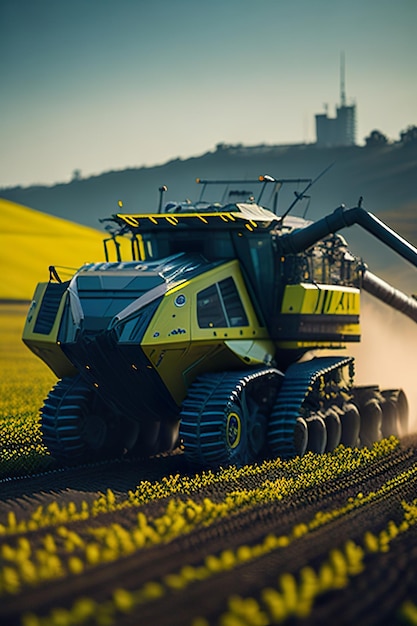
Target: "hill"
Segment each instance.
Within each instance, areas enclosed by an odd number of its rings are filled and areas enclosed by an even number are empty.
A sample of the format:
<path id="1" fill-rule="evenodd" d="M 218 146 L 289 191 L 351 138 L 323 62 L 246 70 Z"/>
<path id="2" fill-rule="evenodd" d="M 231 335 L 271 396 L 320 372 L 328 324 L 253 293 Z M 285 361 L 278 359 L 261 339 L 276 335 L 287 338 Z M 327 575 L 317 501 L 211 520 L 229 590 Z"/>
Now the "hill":
<path id="1" fill-rule="evenodd" d="M 32 297 L 37 281 L 47 281 L 49 276 L 48 267 L 54 265 L 63 267 L 62 275 L 73 274 L 74 270 L 86 262 L 103 259 L 103 234 L 94 229 L 36 211 L 0 198 L 0 212 L 2 228 L 0 235 L 0 263 L 3 270 L 0 286 L 0 300 L 28 300 Z"/>
<path id="2" fill-rule="evenodd" d="M 332 163 L 331 169 L 310 189 L 311 197 L 307 218 L 316 219 L 332 211 L 341 204 L 354 207 L 362 195 L 364 208 L 374 213 L 412 243 L 417 245 L 417 192 L 415 184 L 415 173 L 417 169 L 417 145 L 404 145 L 399 143 L 378 147 L 318 148 L 314 145 L 268 146 L 263 145 L 254 147 L 218 145 L 216 150 L 185 160 L 175 159 L 163 165 L 108 172 L 101 175 L 52 186 L 19 187 L 0 190 L 0 197 L 31 207 L 40 211 L 95 228 L 99 226 L 99 219 L 110 215 L 118 210 L 117 202 L 122 199 L 125 212 L 132 213 L 155 211 L 158 205 L 159 197 L 158 187 L 168 185 L 167 200 L 197 199 L 201 190 L 193 183 L 196 177 L 211 179 L 249 179 L 267 173 L 277 178 L 314 178 Z M 387 278 L 393 277 L 397 285 L 403 289 L 415 291 L 414 270 L 407 265 L 368 235 L 353 227 L 346 236 L 355 254 L 364 256 L 373 271 L 380 272 Z M 293 199 L 294 187 L 288 187 L 288 196 L 285 188 L 281 191 L 280 207 L 283 211 Z"/>
<path id="3" fill-rule="evenodd" d="M 195 178 L 218 179 L 236 178 L 240 179 L 257 178 L 259 174 L 269 174 L 277 178 L 300 177 L 314 178 L 329 165 L 334 165 L 312 188 L 311 217 L 316 218 L 320 213 L 329 211 L 340 204 L 355 205 L 360 196 L 364 196 L 364 205 L 375 214 L 383 213 L 395 216 L 399 209 L 409 212 L 417 207 L 417 193 L 415 187 L 415 175 L 417 164 L 417 145 L 393 144 L 375 148 L 364 147 L 318 148 L 312 145 L 276 146 L 262 146 L 252 147 L 219 145 L 215 151 L 184 160 L 176 159 L 159 166 L 113 171 L 64 184 L 0 189 L 1 197 L 44 212 L 96 228 L 100 219 L 116 211 L 118 199 L 123 201 L 126 212 L 146 212 L 156 209 L 158 202 L 158 188 L 162 185 L 168 185 L 168 199 L 182 200 L 190 196 L 193 200 L 201 192 L 194 182 Z M 417 240 L 417 226 L 413 226 L 413 235 Z"/>

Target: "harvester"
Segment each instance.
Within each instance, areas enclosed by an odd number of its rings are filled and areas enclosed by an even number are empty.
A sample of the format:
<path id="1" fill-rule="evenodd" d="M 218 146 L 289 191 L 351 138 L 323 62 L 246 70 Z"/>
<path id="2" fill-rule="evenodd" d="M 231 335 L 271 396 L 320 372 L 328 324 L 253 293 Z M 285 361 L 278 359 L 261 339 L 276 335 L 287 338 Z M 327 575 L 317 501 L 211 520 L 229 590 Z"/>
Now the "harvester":
<path id="1" fill-rule="evenodd" d="M 353 208 L 340 207 L 316 222 L 291 214 L 293 206 L 304 199 L 311 181 L 280 216 L 277 207 L 278 190 L 289 181 L 262 175 L 258 180 L 232 181 L 197 181 L 203 188 L 198 201 L 165 202 L 166 186 L 160 188 L 159 205 L 153 213 L 128 214 L 120 211 L 106 220 L 105 260 L 82 266 L 69 280 L 62 280 L 55 266 L 50 267 L 49 281 L 37 284 L 24 329 L 23 341 L 59 378 L 41 407 L 42 439 L 54 458 L 63 465 L 126 455 L 144 458 L 181 449 L 192 467 L 210 468 L 251 463 L 267 457 L 290 458 L 311 451 L 320 454 L 339 446 L 368 446 L 383 437 L 407 433 L 408 403 L 403 389 L 381 389 L 375 384 L 356 386 L 354 358 L 345 354 L 347 343 L 360 341 L 360 297 L 362 288 L 417 322 L 417 301 L 372 274 L 364 262 L 352 254 L 339 231 L 356 223 L 411 263 L 417 265 L 417 249 L 359 205 Z M 224 183 L 226 190 L 220 202 L 204 199 L 213 184 Z M 122 259 L 120 239 L 128 237 L 129 259 Z M 270 209 L 260 202 L 270 192 Z"/>

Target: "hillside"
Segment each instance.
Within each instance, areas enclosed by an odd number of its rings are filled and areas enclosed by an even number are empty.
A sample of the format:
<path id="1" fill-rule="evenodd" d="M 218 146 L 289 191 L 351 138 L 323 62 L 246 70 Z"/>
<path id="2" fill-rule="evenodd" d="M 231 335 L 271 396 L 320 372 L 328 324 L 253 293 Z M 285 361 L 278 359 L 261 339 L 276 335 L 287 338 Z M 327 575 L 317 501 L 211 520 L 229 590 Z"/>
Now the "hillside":
<path id="1" fill-rule="evenodd" d="M 311 197 L 307 218 L 316 219 L 332 211 L 342 203 L 348 206 L 355 206 L 360 196 L 364 197 L 363 206 L 378 216 L 412 243 L 417 245 L 417 192 L 415 181 L 417 166 L 417 145 L 393 144 L 377 148 L 362 147 L 358 146 L 338 149 L 318 148 L 312 145 L 243 147 L 219 145 L 215 151 L 184 160 L 176 159 L 159 166 L 108 172 L 101 175 L 52 186 L 0 189 L 0 197 L 43 212 L 95 228 L 99 228 L 99 219 L 110 215 L 118 210 L 117 202 L 122 199 L 125 212 L 132 213 L 154 211 L 158 207 L 159 196 L 158 187 L 168 185 L 167 200 L 197 199 L 201 190 L 194 182 L 196 177 L 211 179 L 252 179 L 266 173 L 279 178 L 314 178 L 332 163 L 331 169 L 310 189 Z M 352 227 L 346 235 L 354 253 L 365 258 L 372 270 L 395 282 L 400 287 L 408 291 L 415 291 L 414 269 L 367 235 L 361 233 L 358 227 Z M 284 210 L 293 199 L 294 187 L 288 186 L 281 191 L 279 209 Z M 305 209 L 299 205 L 299 212 Z"/>
<path id="2" fill-rule="evenodd" d="M 96 230 L 36 211 L 9 201 L 0 199 L 0 212 L 2 227 L 0 234 L 0 264 L 3 269 L 2 280 L 0 284 L 0 300 L 28 300 L 32 297 L 36 283 L 40 281 L 47 281 L 49 276 L 48 267 L 52 264 L 66 269 L 59 271 L 65 277 L 86 262 L 101 260 L 103 256 L 103 234 Z"/>
<path id="3" fill-rule="evenodd" d="M 316 183 L 312 189 L 311 214 L 313 218 L 341 204 L 354 205 L 360 196 L 364 196 L 364 205 L 375 214 L 383 213 L 404 222 L 397 212 L 408 214 L 417 207 L 417 192 L 415 186 L 415 176 L 417 165 L 417 146 L 394 144 L 378 148 L 356 147 L 334 148 L 317 148 L 313 145 L 243 147 L 239 146 L 218 146 L 216 150 L 202 155 L 184 160 L 176 159 L 159 166 L 107 172 L 100 175 L 53 186 L 37 186 L 0 189 L 0 197 L 67 219 L 94 227 L 98 227 L 98 220 L 117 210 L 117 202 L 121 199 L 127 212 L 146 212 L 156 209 L 158 201 L 158 188 L 163 184 L 168 186 L 168 199 L 182 200 L 187 197 L 196 198 L 201 190 L 193 183 L 196 177 L 214 179 L 236 178 L 240 179 L 255 178 L 260 174 L 269 174 L 277 178 L 300 177 L 314 178 L 329 165 L 334 164 L 329 172 Z M 417 227 L 405 221 L 406 225 L 413 228 L 412 236 L 417 240 Z"/>

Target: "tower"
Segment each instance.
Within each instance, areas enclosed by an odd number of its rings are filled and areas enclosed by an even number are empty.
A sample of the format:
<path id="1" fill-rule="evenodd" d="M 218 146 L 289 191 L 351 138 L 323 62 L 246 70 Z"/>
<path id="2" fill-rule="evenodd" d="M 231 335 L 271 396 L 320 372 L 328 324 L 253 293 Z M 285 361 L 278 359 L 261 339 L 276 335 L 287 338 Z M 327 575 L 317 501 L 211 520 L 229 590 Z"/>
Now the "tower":
<path id="1" fill-rule="evenodd" d="M 343 51 L 340 60 L 340 106 L 336 107 L 336 117 L 332 118 L 328 117 L 327 112 L 315 115 L 316 123 L 316 144 L 321 147 L 351 146 L 356 144 L 356 104 L 347 105 L 346 101 L 345 78 L 345 57 Z"/>
<path id="2" fill-rule="evenodd" d="M 341 53 L 340 64 L 340 97 L 341 107 L 346 106 L 345 82 L 345 59 L 344 52 Z"/>

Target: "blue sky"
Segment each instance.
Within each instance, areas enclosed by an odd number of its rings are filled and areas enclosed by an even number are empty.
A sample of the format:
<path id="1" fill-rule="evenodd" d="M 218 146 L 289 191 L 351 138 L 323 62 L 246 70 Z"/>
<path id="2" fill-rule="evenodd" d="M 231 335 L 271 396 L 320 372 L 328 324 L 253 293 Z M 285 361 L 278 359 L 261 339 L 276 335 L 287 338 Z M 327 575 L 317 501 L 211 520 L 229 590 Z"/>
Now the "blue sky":
<path id="1" fill-rule="evenodd" d="M 339 71 L 341 51 L 345 53 L 347 102 L 357 102 L 357 139 L 360 144 L 375 127 L 392 139 L 398 139 L 400 131 L 417 122 L 417 0 L 152 0 L 0 0 L 0 186 L 67 182 L 78 168 L 84 177 L 111 170 L 163 163 L 173 158 L 195 156 L 213 149 L 217 143 L 272 144 L 315 141 L 314 113 L 323 112 L 326 102 L 331 116 L 340 100 Z"/>

